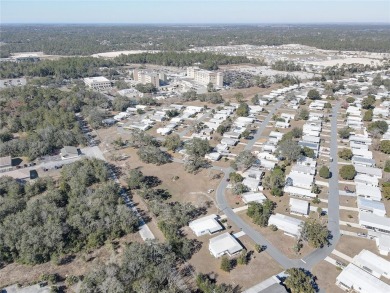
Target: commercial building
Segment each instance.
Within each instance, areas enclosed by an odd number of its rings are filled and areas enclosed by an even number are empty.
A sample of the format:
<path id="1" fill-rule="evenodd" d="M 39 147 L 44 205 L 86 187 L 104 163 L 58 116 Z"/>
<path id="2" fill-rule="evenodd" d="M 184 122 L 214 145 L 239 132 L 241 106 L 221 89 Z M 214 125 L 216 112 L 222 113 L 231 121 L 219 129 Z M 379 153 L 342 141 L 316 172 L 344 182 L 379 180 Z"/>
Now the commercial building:
<path id="1" fill-rule="evenodd" d="M 304 223 L 301 220 L 281 214 L 277 213 L 275 215 L 271 215 L 268 222 L 268 225 L 274 225 L 284 232 L 284 234 L 289 235 L 287 236 L 297 237 L 300 235 L 301 229 L 301 225 Z"/>
<path id="2" fill-rule="evenodd" d="M 243 247 L 230 233 L 226 232 L 216 237 L 210 239 L 209 244 L 209 250 L 212 255 L 217 258 L 222 256 L 225 254 L 229 254 L 227 255 L 232 256 L 240 252 L 243 248 Z"/>
<path id="3" fill-rule="evenodd" d="M 350 263 L 347 267 L 345 267 L 336 279 L 336 285 L 345 291 L 350 291 L 362 293 L 386 293 L 390 292 L 390 286 L 374 276 L 358 267 L 355 265 Z"/>
<path id="4" fill-rule="evenodd" d="M 95 90 L 102 91 L 111 89 L 111 81 L 110 81 L 106 78 L 102 76 L 97 76 L 99 77 L 94 77 L 84 78 L 84 83 L 90 88 Z"/>
<path id="5" fill-rule="evenodd" d="M 212 234 L 219 231 L 223 230 L 223 228 L 221 224 L 217 221 L 218 216 L 214 214 L 208 216 L 206 216 L 193 221 L 189 223 L 189 226 L 196 236 L 201 236 L 207 234 Z"/>
<path id="6" fill-rule="evenodd" d="M 187 67 L 187 77 L 194 79 L 197 82 L 204 85 L 209 85 L 207 84 L 211 83 L 215 86 L 219 87 L 223 87 L 223 73 L 221 72 L 214 72 L 200 69 L 199 67 Z"/>

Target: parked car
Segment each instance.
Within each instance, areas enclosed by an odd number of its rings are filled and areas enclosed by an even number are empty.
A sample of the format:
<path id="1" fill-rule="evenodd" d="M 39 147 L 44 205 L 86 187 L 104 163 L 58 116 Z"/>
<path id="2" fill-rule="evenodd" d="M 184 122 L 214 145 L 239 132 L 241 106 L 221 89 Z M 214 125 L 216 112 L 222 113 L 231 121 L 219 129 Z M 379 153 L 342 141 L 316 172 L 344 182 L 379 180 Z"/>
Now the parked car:
<path id="1" fill-rule="evenodd" d="M 358 233 L 356 234 L 360 237 L 367 237 L 367 234 L 365 233 Z"/>

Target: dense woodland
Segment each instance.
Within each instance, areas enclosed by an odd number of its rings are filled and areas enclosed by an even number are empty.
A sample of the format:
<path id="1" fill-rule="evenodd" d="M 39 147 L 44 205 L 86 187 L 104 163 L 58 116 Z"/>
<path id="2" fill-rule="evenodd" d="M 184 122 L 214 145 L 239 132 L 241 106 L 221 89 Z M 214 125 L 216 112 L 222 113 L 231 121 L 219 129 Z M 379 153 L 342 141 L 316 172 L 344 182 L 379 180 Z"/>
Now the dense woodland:
<path id="1" fill-rule="evenodd" d="M 78 252 L 85 249 L 91 249 L 102 246 L 106 240 L 117 238 L 137 230 L 138 224 L 138 219 L 134 213 L 126 207 L 123 198 L 121 200 L 119 187 L 109 179 L 108 169 L 104 162 L 93 159 L 89 160 L 85 159 L 63 167 L 59 181 L 55 182 L 50 179 L 43 179 L 23 185 L 10 177 L 0 177 L 0 264 L 17 261 L 21 263 L 30 264 L 44 263 L 50 260 L 59 260 L 63 254 Z"/>
<path id="2" fill-rule="evenodd" d="M 71 91 L 67 92 L 52 88 L 37 87 L 31 86 L 23 86 L 4 89 L 0 91 L 0 124 L 2 143 L 0 146 L 0 156 L 10 155 L 14 157 L 21 156 L 25 156 L 33 159 L 47 154 L 51 154 L 56 150 L 66 145 L 72 145 L 76 146 L 84 143 L 84 138 L 81 131 L 74 112 L 82 111 L 85 117 L 94 126 L 104 118 L 104 112 L 98 110 L 109 106 L 106 98 L 99 94 L 88 91 L 82 88 L 76 87 Z"/>
<path id="3" fill-rule="evenodd" d="M 13 52 L 23 52 L 42 51 L 47 54 L 66 55 L 89 55 L 95 53 L 110 51 L 138 49 L 161 50 L 185 50 L 195 46 L 236 45 L 241 44 L 264 45 L 300 44 L 318 47 L 322 49 L 345 50 L 361 50 L 375 52 L 390 52 L 390 27 L 385 25 L 285 25 L 221 25 L 207 26 L 131 25 L 124 26 L 116 25 L 74 25 L 70 26 L 50 25 L 3 25 L 0 42 L 5 43 L 2 47 L 1 56 L 6 57 Z"/>

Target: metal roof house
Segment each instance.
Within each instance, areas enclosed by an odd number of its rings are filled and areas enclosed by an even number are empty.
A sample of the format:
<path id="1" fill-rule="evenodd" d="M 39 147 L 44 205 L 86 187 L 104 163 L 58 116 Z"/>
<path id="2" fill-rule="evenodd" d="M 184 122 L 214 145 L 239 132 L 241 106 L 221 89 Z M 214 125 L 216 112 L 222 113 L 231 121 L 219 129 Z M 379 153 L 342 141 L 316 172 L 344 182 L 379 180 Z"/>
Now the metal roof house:
<path id="1" fill-rule="evenodd" d="M 359 225 L 363 227 L 364 228 L 368 229 L 369 235 L 370 233 L 370 232 L 376 232 L 390 235 L 390 218 L 378 216 L 378 215 L 371 213 L 360 212 L 359 215 Z M 374 233 L 370 234 L 374 234 L 374 236 L 378 236 Z"/>
<path id="2" fill-rule="evenodd" d="M 302 221 L 298 219 L 281 214 L 277 213 L 275 215 L 271 215 L 268 222 L 268 225 L 273 225 L 277 226 L 280 230 L 284 231 L 284 234 L 290 236 L 294 237 L 298 237 L 300 234 Z"/>
<path id="3" fill-rule="evenodd" d="M 310 210 L 310 205 L 307 201 L 294 198 L 290 198 L 289 204 L 290 208 L 290 213 L 293 214 L 301 216 L 306 216 L 309 214 Z"/>
<path id="4" fill-rule="evenodd" d="M 374 276 L 358 267 L 353 264 L 349 264 L 346 268 L 345 267 L 336 279 L 336 285 L 345 291 L 353 291 L 361 293 L 368 293 L 366 292 L 375 293 L 386 293 L 390 292 L 390 286 Z"/>
<path id="5" fill-rule="evenodd" d="M 385 206 L 382 202 L 370 200 L 364 198 L 358 197 L 357 200 L 357 205 L 360 212 L 364 212 L 376 214 L 377 215 L 383 217 L 386 215 L 386 211 Z"/>
<path id="6" fill-rule="evenodd" d="M 389 254 L 390 250 L 390 235 L 380 234 L 375 239 L 377 248 L 378 248 L 380 254 L 383 255 L 387 256 Z"/>
<path id="7" fill-rule="evenodd" d="M 359 183 L 356 183 L 356 194 L 358 197 L 362 197 L 368 199 L 374 200 L 377 201 L 381 201 L 382 197 L 379 187 L 375 187 L 371 185 L 367 185 Z"/>
<path id="8" fill-rule="evenodd" d="M 259 192 L 246 192 L 248 193 L 243 193 L 241 196 L 244 203 L 247 204 L 251 202 L 255 202 L 262 203 L 267 199 L 263 193 Z"/>
<path id="9" fill-rule="evenodd" d="M 214 214 L 211 215 L 207 216 L 206 216 L 190 222 L 189 226 L 196 236 L 201 236 L 207 234 L 212 234 L 219 231 L 223 230 L 223 228 L 221 224 L 217 221 L 218 216 Z"/>
<path id="10" fill-rule="evenodd" d="M 357 266 L 371 274 L 376 277 L 379 278 L 382 276 L 388 279 L 390 278 L 390 261 L 378 256 L 370 251 L 363 249 L 360 253 L 353 258 L 353 263 Z"/>
<path id="11" fill-rule="evenodd" d="M 229 254 L 227 255 L 232 256 L 240 252 L 243 248 L 243 246 L 229 233 L 227 232 L 220 235 L 210 239 L 209 244 L 209 250 L 212 255 L 216 258 L 223 256 L 225 254 Z"/>
<path id="12" fill-rule="evenodd" d="M 316 194 L 311 192 L 311 190 L 297 187 L 293 186 L 285 186 L 284 188 L 284 192 L 287 193 L 288 193 L 292 196 L 307 198 L 314 198 L 318 196 Z"/>
<path id="13" fill-rule="evenodd" d="M 68 159 L 75 158 L 79 156 L 79 152 L 77 148 L 72 146 L 64 146 L 60 151 L 61 159 L 63 160 Z"/>

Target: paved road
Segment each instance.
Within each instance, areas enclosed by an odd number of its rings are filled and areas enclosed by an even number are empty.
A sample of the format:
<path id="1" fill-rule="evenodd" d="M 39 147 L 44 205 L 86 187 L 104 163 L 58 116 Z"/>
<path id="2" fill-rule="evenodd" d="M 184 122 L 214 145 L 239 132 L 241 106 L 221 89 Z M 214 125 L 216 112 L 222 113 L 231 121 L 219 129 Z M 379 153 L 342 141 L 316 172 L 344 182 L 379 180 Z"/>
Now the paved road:
<path id="1" fill-rule="evenodd" d="M 330 231 L 333 238 L 330 240 L 331 244 L 321 249 L 318 249 L 302 259 L 306 262 L 305 267 L 309 269 L 311 268 L 324 259 L 334 250 L 340 238 L 339 219 L 339 199 L 338 176 L 337 147 L 338 143 L 337 138 L 337 116 L 340 106 L 340 101 L 333 107 L 331 125 L 332 133 L 331 131 L 330 152 L 330 156 L 334 159 L 330 164 L 330 169 L 332 176 L 329 180 L 328 210 L 328 228 Z"/>
<path id="2" fill-rule="evenodd" d="M 233 168 L 220 169 L 224 172 L 224 177 L 221 182 L 216 191 L 217 206 L 231 221 L 245 232 L 255 243 L 268 246 L 266 250 L 283 268 L 287 269 L 293 267 L 301 267 L 309 270 L 315 265 L 327 257 L 334 249 L 340 237 L 339 224 L 339 201 L 338 178 L 337 149 L 337 114 L 340 106 L 339 102 L 333 109 L 331 124 L 332 130 L 330 149 L 330 153 L 334 160 L 330 164 L 330 170 L 332 173 L 332 177 L 329 181 L 328 214 L 328 228 L 331 232 L 333 239 L 331 239 L 331 245 L 314 251 L 309 255 L 301 259 L 290 259 L 274 246 L 262 235 L 257 231 L 251 227 L 237 215 L 233 211 L 228 204 L 225 197 L 225 190 L 228 184 L 226 180 Z M 275 105 L 257 131 L 254 139 L 246 146 L 245 150 L 251 150 L 256 141 L 261 135 L 277 109 L 282 105 L 283 101 L 279 101 Z"/>

